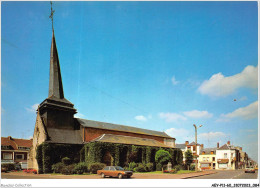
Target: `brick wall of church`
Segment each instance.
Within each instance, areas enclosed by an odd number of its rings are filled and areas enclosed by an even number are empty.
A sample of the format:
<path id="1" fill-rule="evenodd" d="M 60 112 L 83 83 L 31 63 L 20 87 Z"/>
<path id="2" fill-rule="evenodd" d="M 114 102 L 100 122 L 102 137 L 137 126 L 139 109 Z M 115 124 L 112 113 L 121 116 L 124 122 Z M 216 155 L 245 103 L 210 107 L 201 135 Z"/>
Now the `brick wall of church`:
<path id="1" fill-rule="evenodd" d="M 144 138 L 153 139 L 158 141 L 162 143 L 164 143 L 164 139 L 163 137 L 159 137 L 150 135 L 146 135 L 133 133 L 117 131 L 103 129 L 89 128 L 85 128 L 85 131 L 83 130 L 84 131 L 85 139 L 84 141 L 87 142 L 92 140 L 102 135 L 103 134 L 112 134 L 119 135 L 130 136 Z"/>

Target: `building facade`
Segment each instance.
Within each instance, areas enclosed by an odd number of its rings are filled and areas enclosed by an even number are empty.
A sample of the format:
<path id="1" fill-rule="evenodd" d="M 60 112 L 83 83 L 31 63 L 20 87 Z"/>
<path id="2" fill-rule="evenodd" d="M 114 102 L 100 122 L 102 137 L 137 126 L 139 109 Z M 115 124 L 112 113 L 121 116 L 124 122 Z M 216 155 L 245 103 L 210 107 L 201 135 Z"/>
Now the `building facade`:
<path id="1" fill-rule="evenodd" d="M 217 160 L 216 159 L 216 149 L 218 148 L 203 148 L 201 151 L 200 155 L 199 156 L 199 169 L 203 170 L 216 169 Z"/>
<path id="2" fill-rule="evenodd" d="M 15 166 L 20 166 L 21 169 L 27 169 L 27 167 L 29 151 L 32 145 L 32 139 L 29 140 L 25 139 L 21 139 L 13 138 L 10 136 L 6 137 L 1 137 L 1 164 L 7 163 L 11 163 L 17 165 Z"/>
<path id="3" fill-rule="evenodd" d="M 217 164 L 216 169 L 220 169 L 225 170 L 225 169 L 229 170 L 233 170 L 238 169 L 238 165 L 240 161 L 239 152 L 234 146 L 230 145 L 230 141 L 228 141 L 227 144 L 225 144 L 216 150 L 216 152 Z"/>

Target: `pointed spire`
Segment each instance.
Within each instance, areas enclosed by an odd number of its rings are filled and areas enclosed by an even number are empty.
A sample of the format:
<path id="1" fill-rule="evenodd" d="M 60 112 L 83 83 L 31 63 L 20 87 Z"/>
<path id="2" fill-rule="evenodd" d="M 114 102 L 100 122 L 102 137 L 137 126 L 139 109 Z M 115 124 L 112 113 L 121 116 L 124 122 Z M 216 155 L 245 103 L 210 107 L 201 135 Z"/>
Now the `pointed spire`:
<path id="1" fill-rule="evenodd" d="M 58 55 L 55 38 L 54 34 L 54 30 L 53 29 L 52 36 L 51 50 L 50 57 L 50 70 L 49 89 L 49 97 L 53 97 L 52 96 L 63 100 L 64 96 L 62 81 L 60 67 Z"/>

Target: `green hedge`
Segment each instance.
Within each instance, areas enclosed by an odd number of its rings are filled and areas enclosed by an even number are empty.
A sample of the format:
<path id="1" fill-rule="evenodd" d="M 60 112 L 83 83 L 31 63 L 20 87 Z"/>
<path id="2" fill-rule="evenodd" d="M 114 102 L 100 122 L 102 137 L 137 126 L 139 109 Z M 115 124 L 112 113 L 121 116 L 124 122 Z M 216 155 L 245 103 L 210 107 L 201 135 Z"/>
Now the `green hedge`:
<path id="1" fill-rule="evenodd" d="M 36 158 L 38 165 L 38 173 L 51 173 L 52 171 L 52 165 L 61 162 L 62 158 L 67 157 L 71 159 L 71 163 L 78 163 L 80 160 L 80 150 L 83 146 L 82 145 L 70 144 L 61 144 L 47 143 L 43 143 L 37 147 L 36 154 Z"/>

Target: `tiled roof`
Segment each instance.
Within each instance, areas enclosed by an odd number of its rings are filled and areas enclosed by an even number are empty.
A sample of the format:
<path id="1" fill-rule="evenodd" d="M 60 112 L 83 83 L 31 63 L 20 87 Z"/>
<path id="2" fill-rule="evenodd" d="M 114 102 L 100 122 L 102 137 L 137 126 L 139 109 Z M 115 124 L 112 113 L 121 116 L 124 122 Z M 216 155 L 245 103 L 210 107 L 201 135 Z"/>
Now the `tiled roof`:
<path id="1" fill-rule="evenodd" d="M 115 124 L 102 122 L 77 118 L 76 118 L 80 124 L 84 127 L 90 127 L 100 129 L 105 129 L 117 131 L 128 132 L 140 134 L 157 136 L 167 138 L 172 138 L 164 132 L 155 131 L 146 129 L 143 129 L 135 127 L 128 126 Z"/>
<path id="2" fill-rule="evenodd" d="M 217 149 L 218 150 L 234 150 L 235 148 L 234 147 L 230 145 L 224 144 L 224 145 Z"/>
<path id="3" fill-rule="evenodd" d="M 211 151 L 215 152 L 213 153 L 216 154 L 216 152 L 217 148 L 203 148 L 200 152 L 201 155 L 203 151 L 204 152 L 206 153 L 204 154 L 211 154 Z"/>
<path id="4" fill-rule="evenodd" d="M 148 146 L 165 147 L 170 147 L 166 145 L 153 139 L 142 138 L 138 137 L 126 136 L 110 134 L 104 134 L 99 137 L 91 141 L 92 142 L 98 141 L 99 142 L 119 143 L 122 144 L 140 145 Z"/>
<path id="5" fill-rule="evenodd" d="M 185 149 L 186 147 L 186 145 L 184 144 L 176 144 L 176 148 Z"/>
<path id="6" fill-rule="evenodd" d="M 9 137 L 1 137 L 1 146 L 9 146 L 13 147 L 11 149 L 17 150 L 19 146 L 20 147 L 31 147 L 32 145 L 32 139 L 28 140 L 29 139 L 20 139 Z"/>

